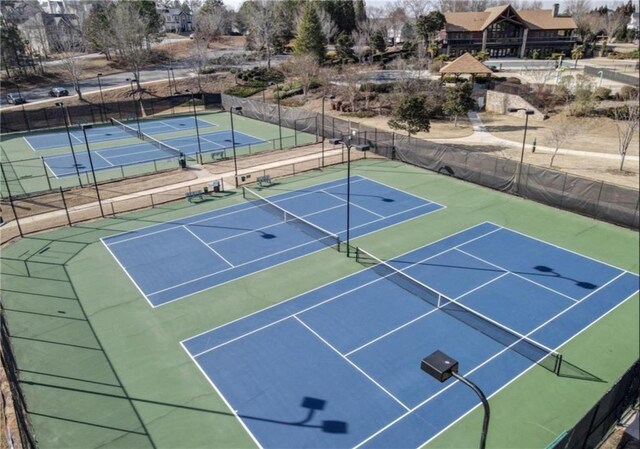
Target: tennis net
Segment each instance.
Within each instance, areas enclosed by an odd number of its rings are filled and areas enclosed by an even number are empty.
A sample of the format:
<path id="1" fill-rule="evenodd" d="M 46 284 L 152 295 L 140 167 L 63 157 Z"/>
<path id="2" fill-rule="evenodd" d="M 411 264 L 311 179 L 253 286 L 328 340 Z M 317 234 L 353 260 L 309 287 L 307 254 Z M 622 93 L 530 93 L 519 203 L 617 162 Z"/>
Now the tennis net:
<path id="1" fill-rule="evenodd" d="M 364 266 L 369 267 L 383 277 L 456 319 L 479 331 L 494 340 L 554 373 L 559 374 L 562 361 L 561 354 L 543 345 L 516 331 L 511 329 L 456 301 L 447 297 L 364 250 L 356 247 L 356 260 Z"/>
<path id="2" fill-rule="evenodd" d="M 111 121 L 113 125 L 134 136 L 151 144 L 157 148 L 165 152 L 173 157 L 179 157 L 183 156 L 182 151 L 176 148 L 166 144 L 154 138 L 149 135 L 142 132 L 138 132 L 138 130 L 119 121 L 111 117 Z"/>
<path id="3" fill-rule="evenodd" d="M 247 187 L 243 187 L 243 195 L 245 199 L 253 203 L 264 210 L 273 214 L 284 221 L 309 235 L 329 247 L 334 247 L 340 251 L 340 240 L 339 236 L 324 229 L 286 210 L 272 202 L 266 199 L 257 193 Z"/>

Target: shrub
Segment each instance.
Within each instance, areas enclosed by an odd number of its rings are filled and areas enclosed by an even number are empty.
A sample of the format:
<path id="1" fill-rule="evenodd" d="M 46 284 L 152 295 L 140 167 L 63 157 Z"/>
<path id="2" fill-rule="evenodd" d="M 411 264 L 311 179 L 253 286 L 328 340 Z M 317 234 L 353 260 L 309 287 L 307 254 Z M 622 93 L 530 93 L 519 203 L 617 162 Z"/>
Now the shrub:
<path id="1" fill-rule="evenodd" d="M 441 54 L 432 59 L 434 60 L 432 61 L 437 61 L 444 62 L 449 61 L 449 56 L 445 54 Z"/>
<path id="2" fill-rule="evenodd" d="M 521 80 L 519 78 L 515 77 L 507 77 L 506 80 L 507 83 L 516 84 L 522 84 Z"/>
<path id="3" fill-rule="evenodd" d="M 594 92 L 594 97 L 598 100 L 602 101 L 603 100 L 607 100 L 611 94 L 611 89 L 604 87 L 598 87 Z"/>
<path id="4" fill-rule="evenodd" d="M 280 100 L 304 93 L 303 92 L 303 88 L 301 87 L 294 87 L 296 88 L 288 89 L 282 89 L 275 92 L 274 93 L 273 97 L 276 99 L 280 99 Z"/>
<path id="5" fill-rule="evenodd" d="M 396 83 L 364 83 L 360 85 L 360 91 L 363 92 L 388 93 L 393 92 L 396 85 Z"/>
<path id="6" fill-rule="evenodd" d="M 607 57 L 611 59 L 639 59 L 640 55 L 640 51 L 637 49 L 635 49 L 629 52 L 614 52 L 610 53 Z"/>
<path id="7" fill-rule="evenodd" d="M 377 114 L 373 111 L 358 111 L 354 112 L 347 112 L 342 114 L 342 115 L 350 117 L 361 118 L 371 118 L 376 116 Z"/>
<path id="8" fill-rule="evenodd" d="M 634 87 L 630 86 L 623 86 L 620 90 L 619 94 L 619 98 L 623 100 L 629 100 L 637 97 L 638 95 L 638 89 Z"/>
<path id="9" fill-rule="evenodd" d="M 531 54 L 531 58 L 535 60 L 540 59 L 540 52 L 537 50 L 533 50 Z"/>
<path id="10" fill-rule="evenodd" d="M 249 97 L 257 93 L 262 91 L 264 89 L 261 87 L 254 87 L 250 86 L 238 85 L 227 89 L 225 92 L 226 94 L 235 96 L 240 97 Z"/>

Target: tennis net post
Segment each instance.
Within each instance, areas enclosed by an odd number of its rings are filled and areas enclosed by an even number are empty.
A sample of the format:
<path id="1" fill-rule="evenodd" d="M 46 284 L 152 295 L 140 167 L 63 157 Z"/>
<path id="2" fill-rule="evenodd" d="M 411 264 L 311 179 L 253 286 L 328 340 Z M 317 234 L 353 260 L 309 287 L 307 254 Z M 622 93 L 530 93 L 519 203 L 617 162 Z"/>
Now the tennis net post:
<path id="1" fill-rule="evenodd" d="M 277 217 L 284 222 L 293 226 L 327 246 L 336 248 L 339 252 L 341 243 L 339 236 L 318 226 L 299 216 L 288 211 L 269 200 L 263 197 L 256 192 L 247 187 L 243 187 L 243 198 L 253 203 L 257 206 Z"/>
<path id="2" fill-rule="evenodd" d="M 528 359 L 557 375 L 561 373 L 562 355 L 540 343 L 533 340 L 528 336 L 507 327 L 455 300 L 450 298 L 431 288 L 359 247 L 356 250 L 356 261 L 364 266 L 368 267 L 381 276 L 423 300 L 452 317 L 475 329 L 509 349 L 513 350 Z"/>

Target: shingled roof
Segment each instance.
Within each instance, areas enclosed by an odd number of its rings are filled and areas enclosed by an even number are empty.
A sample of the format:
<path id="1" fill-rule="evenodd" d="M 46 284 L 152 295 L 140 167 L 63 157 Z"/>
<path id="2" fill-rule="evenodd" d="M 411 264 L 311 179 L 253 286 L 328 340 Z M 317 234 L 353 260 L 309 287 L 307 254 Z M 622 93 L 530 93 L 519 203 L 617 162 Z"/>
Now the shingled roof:
<path id="1" fill-rule="evenodd" d="M 468 53 L 465 53 L 439 70 L 439 74 L 491 74 L 492 70 L 476 59 L 475 57 Z"/>
<path id="2" fill-rule="evenodd" d="M 559 29 L 575 29 L 577 27 L 572 17 L 558 16 L 554 16 L 554 9 L 544 9 L 516 11 L 509 5 L 502 5 L 487 9 L 483 12 L 465 12 L 445 13 L 446 23 L 445 28 L 447 32 L 466 31 L 483 31 L 494 22 L 501 15 L 509 9 L 516 13 L 515 17 L 520 19 L 528 28 L 533 30 L 542 29 L 552 30 Z"/>

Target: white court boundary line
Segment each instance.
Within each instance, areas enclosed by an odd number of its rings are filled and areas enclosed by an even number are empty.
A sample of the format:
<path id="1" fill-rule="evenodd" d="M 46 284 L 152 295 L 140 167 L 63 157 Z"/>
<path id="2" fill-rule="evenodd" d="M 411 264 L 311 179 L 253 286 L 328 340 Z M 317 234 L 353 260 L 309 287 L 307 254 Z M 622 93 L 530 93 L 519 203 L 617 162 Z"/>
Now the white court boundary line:
<path id="1" fill-rule="evenodd" d="M 211 350 L 228 344 L 244 336 L 237 337 L 231 340 L 201 352 L 193 356 L 186 347 L 185 343 L 200 336 L 233 323 L 281 304 L 279 303 L 261 310 L 237 319 L 225 324 L 201 333 L 180 342 L 183 348 L 196 363 L 198 367 L 220 395 L 222 396 L 220 392 L 206 374 L 195 359 L 197 357 Z M 573 304 L 563 310 L 526 334 L 527 337 L 536 332 L 568 311 L 618 279 L 626 274 L 635 274 L 619 268 L 620 273 L 601 286 Z M 283 318 L 262 327 L 254 330 L 245 335 L 252 334 L 277 323 L 293 317 L 299 321 L 314 334 L 323 341 L 325 341 L 297 317 L 297 315 L 319 306 L 338 297 L 343 296 L 353 291 L 383 279 L 382 277 L 357 287 L 349 291 L 333 297 Z M 568 342 L 589 328 L 617 308 L 636 295 L 638 291 L 632 294 L 598 317 L 589 324 L 557 346 L 555 350 L 556 351 Z M 418 251 L 424 247 L 429 246 L 458 234 L 468 231 L 483 224 L 490 224 L 498 228 L 460 244 L 455 246 L 461 246 L 472 241 L 485 237 L 495 232 L 503 229 L 509 231 L 509 229 L 489 222 L 485 222 L 478 225 L 473 226 L 430 243 L 421 248 L 411 251 Z M 356 448 L 360 446 L 390 427 L 394 424 L 422 406 L 431 400 L 435 397 L 454 385 L 457 381 L 450 384 L 428 399 L 415 407 L 407 413 L 398 418 L 368 438 L 357 445 Z M 477 408 L 479 404 L 470 409 L 443 429 L 420 446 L 427 444 Z M 489 396 L 491 398 L 538 364 L 532 363 L 529 367 L 502 386 Z M 339 282 L 349 277 L 357 275 L 365 270 L 361 271 L 326 284 L 317 288 L 296 296 L 286 301 L 290 301 L 331 284 Z M 511 348 L 511 344 L 467 373 L 470 374 Z M 499 276 L 489 281 L 484 284 L 469 291 L 458 297 L 460 298 L 510 273 L 510 271 L 506 271 Z M 420 319 L 429 314 L 434 312 L 439 309 L 434 309 L 423 316 L 415 318 L 409 323 L 405 323 L 402 327 Z M 443 253 L 453 250 L 453 247 L 423 260 L 427 260 Z M 420 260 L 402 269 L 404 270 L 423 262 Z M 345 357 L 356 351 L 352 351 L 344 356 Z M 327 343 L 329 347 L 335 350 L 332 346 Z M 362 372 L 368 377 L 367 373 Z M 564 250 L 563 248 L 558 247 L 559 249 Z M 374 340 L 379 340 L 379 337 Z M 357 368 L 361 371 L 359 367 L 355 367 Z M 580 256 L 580 254 L 574 253 Z"/>
<path id="2" fill-rule="evenodd" d="M 214 288 L 245 277 L 280 265 L 314 253 L 328 249 L 326 247 L 274 265 L 272 265 L 264 268 L 214 285 L 195 292 L 189 293 L 178 298 L 159 304 L 159 306 L 196 294 L 209 289 Z M 299 247 L 314 244 L 320 240 L 314 239 L 312 241 L 271 254 L 245 263 L 236 265 L 236 268 L 242 266 L 259 261 L 264 259 Z M 230 269 L 227 269 L 208 274 L 203 276 L 157 292 L 150 293 L 149 296 L 194 282 L 213 276 L 217 275 Z M 399 224 L 428 215 L 442 209 L 439 208 L 413 218 L 398 223 L 394 223 L 359 236 L 356 238 L 359 238 L 390 227 Z M 428 203 L 405 211 L 385 217 L 385 219 L 389 218 L 423 207 L 428 206 L 434 203 Z M 367 226 L 382 220 L 383 219 L 378 219 L 350 228 L 352 230 Z"/>

